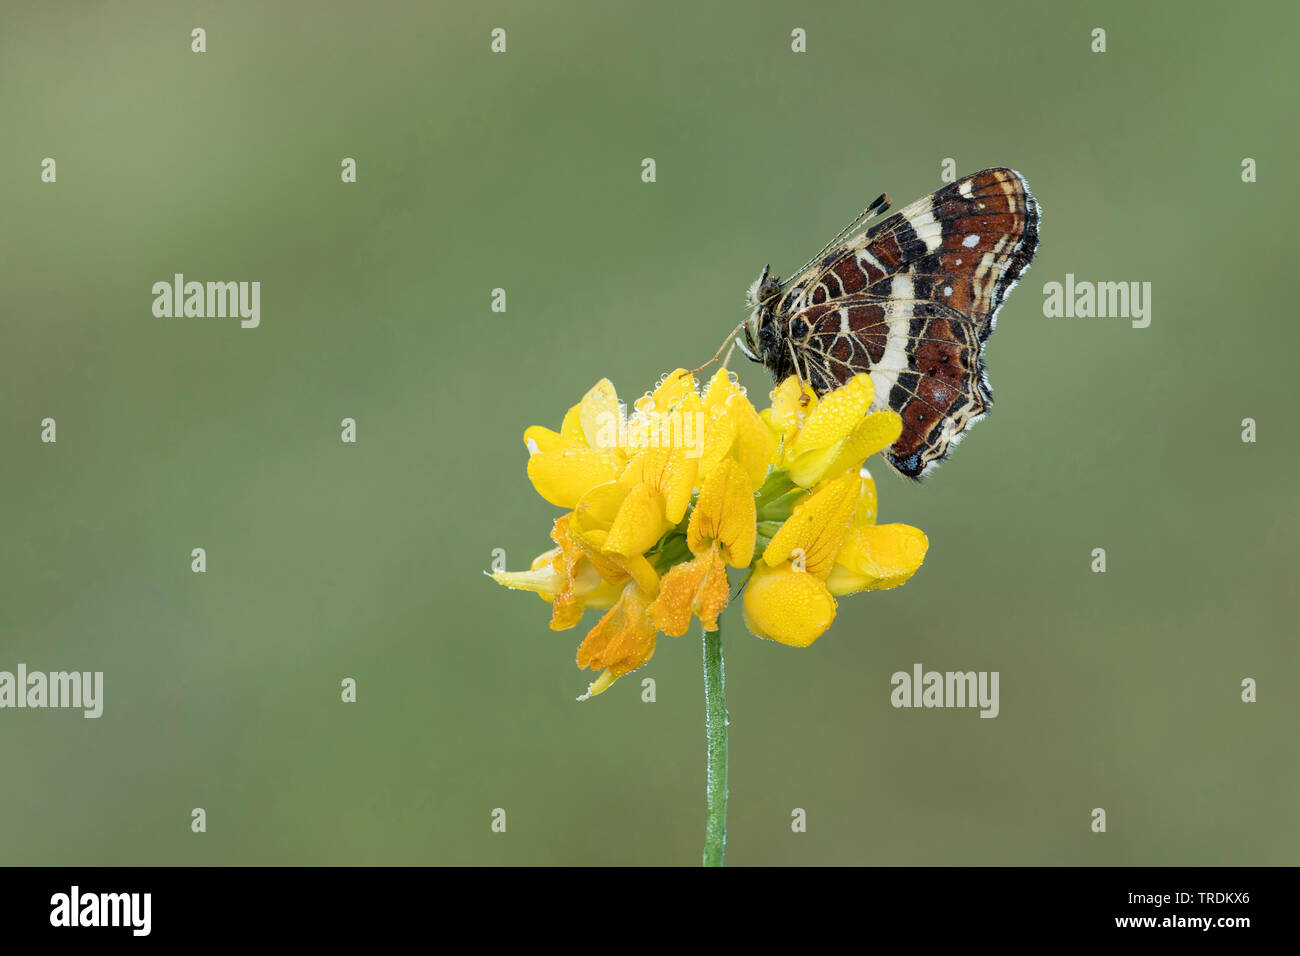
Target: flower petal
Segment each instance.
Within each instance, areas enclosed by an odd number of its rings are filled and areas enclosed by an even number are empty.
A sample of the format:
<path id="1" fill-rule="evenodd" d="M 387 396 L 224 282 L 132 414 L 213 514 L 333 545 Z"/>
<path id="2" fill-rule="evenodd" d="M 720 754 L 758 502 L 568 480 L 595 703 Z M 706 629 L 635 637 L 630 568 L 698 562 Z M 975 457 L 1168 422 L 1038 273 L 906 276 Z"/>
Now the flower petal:
<path id="1" fill-rule="evenodd" d="M 581 619 L 587 606 L 608 608 L 615 602 L 620 591 L 620 585 L 603 580 L 590 562 L 584 561 L 575 567 L 563 590 L 554 596 L 551 620 L 549 626 L 552 630 L 563 630 L 575 626 Z"/>
<path id="2" fill-rule="evenodd" d="M 562 423 L 561 432 L 562 437 L 569 441 L 582 446 L 586 446 L 586 439 L 582 430 L 581 421 L 582 403 L 573 406 L 567 411 Z"/>
<path id="3" fill-rule="evenodd" d="M 576 699 L 579 701 L 585 701 L 604 692 L 619 678 L 608 669 L 602 671 L 598 678 L 589 685 L 587 691 Z"/>
<path id="4" fill-rule="evenodd" d="M 617 479 L 623 470 L 621 460 L 613 452 L 574 448 L 564 450 L 540 451 L 529 456 L 527 468 L 528 477 L 541 497 L 550 503 L 562 508 L 573 508 L 591 488 Z"/>
<path id="5" fill-rule="evenodd" d="M 791 479 L 801 487 L 808 488 L 818 484 L 831 470 L 831 466 L 839 456 L 844 441 L 840 441 L 823 448 L 811 450 L 797 456 L 790 461 L 788 468 Z"/>
<path id="6" fill-rule="evenodd" d="M 568 515 L 555 521 L 551 536 L 560 546 L 535 557 L 528 572 L 497 571 L 490 574 L 495 582 L 509 588 L 533 591 L 553 605 L 550 627 L 556 631 L 574 626 L 581 618 L 587 606 L 610 607 L 621 592 L 623 585 L 604 578 L 570 536 L 567 527 Z M 615 565 L 614 570 L 620 582 L 626 579 L 627 574 Z"/>
<path id="7" fill-rule="evenodd" d="M 658 631 L 648 613 L 648 603 L 635 582 L 629 582 L 616 605 L 607 612 L 590 632 L 579 647 L 576 658 L 579 669 L 608 670 L 615 679 L 645 664 L 653 656 Z"/>
<path id="8" fill-rule="evenodd" d="M 708 411 L 717 406 L 724 404 L 731 396 L 744 393 L 734 378 L 734 374 L 726 369 L 720 368 L 710 380 L 703 394 L 702 401 L 703 408 Z"/>
<path id="9" fill-rule="evenodd" d="M 588 604 L 599 607 L 611 607 L 627 575 L 623 568 L 592 549 L 585 547 L 572 527 L 577 515 L 569 514 L 555 520 L 550 536 L 559 547 L 552 552 L 551 567 L 566 579 L 565 585 L 555 597 L 550 627 L 555 631 L 576 625 Z M 593 571 L 600 580 L 594 587 L 589 575 Z"/>
<path id="10" fill-rule="evenodd" d="M 585 530 L 573 520 L 574 516 L 570 516 L 570 531 L 573 542 L 596 569 L 603 579 L 609 582 L 623 583 L 629 573 L 621 557 L 605 553 L 604 548 L 607 531 L 599 529 Z"/>
<path id="11" fill-rule="evenodd" d="M 709 562 L 709 571 L 697 589 L 692 608 L 700 620 L 704 631 L 717 631 L 717 618 L 730 602 L 730 587 L 720 548 L 701 557 Z"/>
<path id="12" fill-rule="evenodd" d="M 662 379 L 652 395 L 654 410 L 662 412 L 670 410 L 687 395 L 696 392 L 696 382 L 692 374 L 681 368 L 672 371 Z"/>
<path id="13" fill-rule="evenodd" d="M 866 458 L 889 447 L 900 437 L 902 429 L 902 418 L 892 410 L 883 410 L 867 416 L 842 444 L 836 457 L 823 471 L 822 478 L 831 477 L 846 470 L 860 468 Z"/>
<path id="14" fill-rule="evenodd" d="M 581 449 L 584 445 L 543 426 L 531 426 L 524 431 L 524 441 L 530 455 L 540 452 L 555 452 L 577 447 Z"/>
<path id="15" fill-rule="evenodd" d="M 654 597 L 658 592 L 660 585 L 660 579 L 658 574 L 647 558 L 640 554 L 628 556 L 615 556 L 614 560 L 618 562 L 627 574 L 631 576 L 647 599 Z"/>
<path id="16" fill-rule="evenodd" d="M 745 589 L 743 603 L 745 621 L 750 630 L 758 636 L 796 647 L 807 647 L 829 628 L 836 615 L 836 601 L 821 580 L 811 574 L 793 570 L 788 562 L 772 568 L 759 564 Z"/>
<path id="17" fill-rule="evenodd" d="M 574 506 L 572 524 L 574 528 L 586 531 L 599 529 L 608 531 L 616 518 L 629 490 L 614 480 L 589 489 Z"/>
<path id="18" fill-rule="evenodd" d="M 697 467 L 703 452 L 706 439 L 707 419 L 700 397 L 691 391 L 685 395 L 667 416 L 671 427 L 671 440 L 674 445 L 681 448 L 689 459 L 695 459 Z"/>
<path id="19" fill-rule="evenodd" d="M 842 386 L 824 395 L 805 421 L 795 437 L 790 449 L 791 455 L 799 455 L 811 450 L 824 448 L 839 442 L 853 432 L 865 415 L 874 397 L 874 390 L 869 375 L 859 373 Z"/>
<path id="20" fill-rule="evenodd" d="M 791 375 L 781 382 L 772 393 L 772 403 L 768 420 L 771 427 L 785 437 L 791 436 L 810 411 L 815 410 L 818 400 L 811 388 L 801 384 L 797 376 Z M 801 402 L 801 396 L 807 397 Z"/>
<path id="21" fill-rule="evenodd" d="M 652 619 L 658 628 L 669 636 L 680 637 L 686 633 L 693 613 L 699 616 L 705 630 L 716 630 L 718 616 L 729 602 L 729 585 L 725 568 L 718 548 L 713 547 L 692 560 L 672 567 L 662 580 L 659 593 L 650 609 Z"/>
<path id="22" fill-rule="evenodd" d="M 842 595 L 864 590 L 874 590 L 894 588 L 906 582 L 920 567 L 928 550 L 928 539 L 920 529 L 904 524 L 856 526 L 850 530 L 837 557 L 835 566 L 825 581 L 832 594 Z"/>
<path id="23" fill-rule="evenodd" d="M 622 419 L 622 413 L 614 385 L 607 378 L 603 378 L 584 396 L 579 407 L 579 417 L 581 428 L 587 444 L 590 448 L 610 450 L 618 447 L 618 429 Z"/>
<path id="24" fill-rule="evenodd" d="M 862 469 L 859 474 L 862 481 L 862 485 L 855 513 L 854 523 L 858 525 L 875 525 L 878 515 L 878 494 L 874 480 L 866 469 Z"/>
<path id="25" fill-rule="evenodd" d="M 749 475 L 754 490 L 764 482 L 770 466 L 777 459 L 778 441 L 745 396 L 741 394 L 729 398 L 727 405 L 736 424 L 736 432 L 733 455 Z"/>
<path id="26" fill-rule="evenodd" d="M 724 402 L 707 407 L 703 448 L 698 467 L 698 480 L 704 480 L 716 465 L 729 455 L 735 442 L 738 425 L 734 414 Z"/>
<path id="27" fill-rule="evenodd" d="M 730 458 L 722 460 L 703 482 L 687 530 L 687 541 L 692 553 L 699 554 L 706 550 L 710 542 L 716 541 L 726 550 L 728 563 L 737 568 L 746 567 L 752 562 L 756 539 L 756 505 L 750 476 L 738 462 Z"/>
<path id="28" fill-rule="evenodd" d="M 626 556 L 645 554 L 672 525 L 664 519 L 664 498 L 648 484 L 641 483 L 634 486 L 623 501 L 608 533 L 603 550 Z"/>
<path id="29" fill-rule="evenodd" d="M 548 563 L 544 566 L 521 572 L 496 571 L 491 573 L 492 579 L 497 583 L 510 589 L 528 590 L 537 593 L 548 600 L 553 600 L 566 584 L 566 577 L 558 572 Z"/>
<path id="30" fill-rule="evenodd" d="M 853 519 L 859 495 L 860 479 L 857 474 L 847 473 L 831 481 L 795 505 L 791 515 L 773 536 L 763 554 L 763 560 L 769 567 L 802 557 L 803 570 L 816 577 L 824 578 L 830 571 L 845 535 Z"/>
<path id="31" fill-rule="evenodd" d="M 697 473 L 699 458 L 689 458 L 684 448 L 652 448 L 637 453 L 617 480 L 625 487 L 632 488 L 639 484 L 645 484 L 657 492 L 663 499 L 663 515 L 670 524 L 676 524 L 682 520 L 688 507 Z"/>

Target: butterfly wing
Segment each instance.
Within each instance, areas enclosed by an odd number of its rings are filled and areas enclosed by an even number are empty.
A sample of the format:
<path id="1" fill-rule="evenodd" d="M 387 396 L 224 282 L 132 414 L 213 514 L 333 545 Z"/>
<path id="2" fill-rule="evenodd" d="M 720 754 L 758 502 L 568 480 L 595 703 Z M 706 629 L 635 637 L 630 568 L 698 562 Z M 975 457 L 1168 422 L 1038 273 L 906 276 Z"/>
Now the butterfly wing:
<path id="1" fill-rule="evenodd" d="M 879 407 L 893 408 L 903 419 L 903 434 L 884 455 L 891 465 L 909 477 L 919 478 L 944 459 L 965 430 L 987 412 L 993 399 L 984 368 L 982 346 L 994 329 L 998 309 L 1037 251 L 1040 211 L 1022 176 L 1009 168 L 992 168 L 966 176 L 871 226 L 836 249 L 795 279 L 777 311 L 787 317 L 790 349 L 802 375 L 819 392 L 829 391 L 863 371 L 871 375 Z"/>

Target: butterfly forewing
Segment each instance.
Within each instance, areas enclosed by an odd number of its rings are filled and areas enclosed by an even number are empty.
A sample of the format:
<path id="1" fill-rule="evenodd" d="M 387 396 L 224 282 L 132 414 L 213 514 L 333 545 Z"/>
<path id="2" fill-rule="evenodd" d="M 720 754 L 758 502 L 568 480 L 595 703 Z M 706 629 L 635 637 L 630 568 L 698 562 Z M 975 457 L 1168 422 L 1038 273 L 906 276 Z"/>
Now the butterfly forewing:
<path id="1" fill-rule="evenodd" d="M 917 479 L 945 458 L 966 428 L 986 413 L 992 400 L 983 365 L 982 345 L 993 329 L 998 307 L 1036 253 L 1040 210 L 1019 172 L 995 167 L 967 176 L 883 219 L 836 248 L 793 280 L 771 314 L 777 333 L 763 360 L 780 377 L 795 370 L 820 393 L 833 389 L 858 373 L 869 373 L 875 386 L 877 407 L 892 407 L 903 418 L 903 434 L 884 456 L 901 473 Z"/>

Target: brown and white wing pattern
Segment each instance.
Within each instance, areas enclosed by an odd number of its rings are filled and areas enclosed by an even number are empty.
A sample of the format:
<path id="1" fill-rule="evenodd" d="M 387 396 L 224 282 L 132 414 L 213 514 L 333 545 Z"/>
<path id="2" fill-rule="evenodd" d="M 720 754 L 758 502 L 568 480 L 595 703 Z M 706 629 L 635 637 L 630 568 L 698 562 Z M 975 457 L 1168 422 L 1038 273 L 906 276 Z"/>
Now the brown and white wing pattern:
<path id="1" fill-rule="evenodd" d="M 779 377 L 795 370 L 820 393 L 834 388 L 861 372 L 871 374 L 878 407 L 893 408 L 903 419 L 903 433 L 884 455 L 891 465 L 908 477 L 919 478 L 944 459 L 969 426 L 986 414 L 993 400 L 981 354 L 1003 300 L 1029 265 L 1038 247 L 1040 209 L 1021 174 L 1006 168 L 990 168 L 962 178 L 890 215 L 843 243 L 795 279 L 773 310 L 773 349 L 762 357 Z"/>

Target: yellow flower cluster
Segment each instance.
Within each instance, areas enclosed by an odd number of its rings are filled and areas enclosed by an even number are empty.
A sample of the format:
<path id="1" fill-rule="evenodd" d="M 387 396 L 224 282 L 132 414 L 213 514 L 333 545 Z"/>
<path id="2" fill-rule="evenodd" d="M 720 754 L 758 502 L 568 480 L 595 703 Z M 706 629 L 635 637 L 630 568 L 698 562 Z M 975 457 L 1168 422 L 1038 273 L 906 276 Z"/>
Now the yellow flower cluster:
<path id="1" fill-rule="evenodd" d="M 556 520 L 550 535 L 556 547 L 536 557 L 529 571 L 492 574 L 504 586 L 534 591 L 552 604 L 551 629 L 573 628 L 587 607 L 608 609 L 578 648 L 577 666 L 601 672 L 582 699 L 601 693 L 618 678 L 651 660 L 659 633 L 682 637 L 694 616 L 710 631 L 730 599 L 729 567 L 745 573 L 744 618 L 752 633 L 792 646 L 809 646 L 832 624 L 838 595 L 902 585 L 921 565 L 929 543 L 921 530 L 902 524 L 878 525 L 876 484 L 862 467 L 865 459 L 896 441 L 902 422 L 893 411 L 869 411 L 874 395 L 870 378 L 864 374 L 820 398 L 791 376 L 773 391 L 771 407 L 758 412 L 727 371 L 719 371 L 701 392 L 692 375 L 677 369 L 626 413 L 611 382 L 602 380 L 568 411 L 558 432 L 537 425 L 525 430 L 529 477 L 541 497 L 567 512 Z"/>

